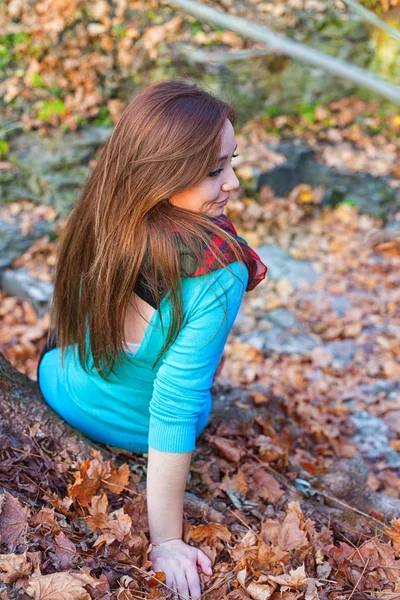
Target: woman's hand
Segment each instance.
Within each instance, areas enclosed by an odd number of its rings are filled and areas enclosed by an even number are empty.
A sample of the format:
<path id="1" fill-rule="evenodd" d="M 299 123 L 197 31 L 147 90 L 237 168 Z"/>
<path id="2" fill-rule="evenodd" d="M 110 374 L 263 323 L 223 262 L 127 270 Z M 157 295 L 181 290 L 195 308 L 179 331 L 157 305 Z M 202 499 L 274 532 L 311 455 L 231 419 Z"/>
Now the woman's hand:
<path id="1" fill-rule="evenodd" d="M 189 600 L 190 597 L 194 600 L 200 600 L 201 596 L 200 580 L 197 565 L 200 566 L 204 574 L 208 575 L 212 575 L 212 563 L 205 553 L 198 549 L 185 543 L 180 539 L 173 539 L 159 544 L 153 547 L 149 554 L 149 558 L 152 562 L 152 567 L 153 571 L 164 571 L 166 576 L 166 585 L 173 589 L 178 600 Z M 176 594 L 178 592 L 180 596 Z"/>

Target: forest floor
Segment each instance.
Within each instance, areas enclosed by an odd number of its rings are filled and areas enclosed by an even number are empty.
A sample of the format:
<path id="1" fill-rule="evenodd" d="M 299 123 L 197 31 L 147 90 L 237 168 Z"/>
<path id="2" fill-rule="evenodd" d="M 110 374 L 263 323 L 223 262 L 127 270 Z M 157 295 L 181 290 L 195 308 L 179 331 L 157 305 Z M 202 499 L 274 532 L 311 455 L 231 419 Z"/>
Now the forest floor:
<path id="1" fill-rule="evenodd" d="M 378 511 L 365 516 L 362 532 L 344 520 L 341 529 L 322 517 L 306 515 L 302 507 L 308 493 L 299 472 L 319 477 L 341 459 L 361 458 L 367 464 L 369 488 L 392 498 L 400 498 L 400 247 L 399 236 L 400 214 L 392 217 L 395 234 L 379 220 L 364 214 L 350 201 L 331 208 L 321 206 L 322 190 L 299 184 L 286 198 L 277 198 L 268 187 L 262 190 L 257 200 L 240 189 L 227 206 L 227 214 L 250 245 L 258 249 L 269 269 L 266 280 L 246 296 L 226 347 L 226 362 L 213 390 L 217 405 L 227 408 L 205 428 L 194 453 L 187 490 L 184 539 L 198 545 L 214 562 L 212 578 L 201 575 L 205 598 L 285 600 L 400 598 L 400 518 L 388 523 Z M 1 495 L 0 534 L 4 554 L 0 555 L 0 580 L 19 597 L 50 598 L 115 598 L 122 599 L 168 597 L 161 575 L 154 576 L 147 555 L 149 549 L 145 495 L 146 458 L 115 451 L 115 461 L 106 461 L 95 451 L 91 462 L 70 463 L 60 454 L 57 460 L 38 442 L 35 452 L 11 448 L 3 449 L 0 467 L 4 489 L 23 489 L 24 500 Z M 263 172 L 284 160 L 267 146 L 286 139 L 314 147 L 320 164 L 387 177 L 391 187 L 399 188 L 399 115 L 377 115 L 377 106 L 348 97 L 310 115 L 255 118 L 238 133 L 237 173 L 245 183 L 255 166 Z M 37 362 L 48 328 L 48 314 L 38 316 L 32 303 L 0 292 L 0 350 L 18 370 L 35 380 Z M 25 267 L 37 278 L 51 283 L 59 240 L 45 235 L 12 264 Z M 10 215 L 22 214 L 26 229 L 36 219 L 45 218 L 53 222 L 55 235 L 65 226 L 51 208 L 22 201 L 7 205 Z M 35 430 L 29 430 L 35 444 Z"/>

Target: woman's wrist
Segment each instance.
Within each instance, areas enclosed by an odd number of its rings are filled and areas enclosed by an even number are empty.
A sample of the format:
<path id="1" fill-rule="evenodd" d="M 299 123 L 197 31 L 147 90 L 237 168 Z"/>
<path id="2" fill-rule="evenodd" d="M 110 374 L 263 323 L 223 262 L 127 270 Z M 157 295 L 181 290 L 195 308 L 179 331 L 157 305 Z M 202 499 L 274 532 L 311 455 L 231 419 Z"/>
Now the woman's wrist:
<path id="1" fill-rule="evenodd" d="M 169 542 L 174 541 L 182 541 L 182 537 L 178 538 L 173 538 L 169 539 L 159 542 L 155 542 L 151 541 L 152 546 L 160 546 Z"/>
<path id="2" fill-rule="evenodd" d="M 149 454 L 147 474 L 147 503 L 150 539 L 151 543 L 163 543 L 171 540 L 182 539 L 183 531 L 183 509 L 185 486 L 190 465 L 191 453 L 168 453 L 159 451 L 149 447 Z"/>

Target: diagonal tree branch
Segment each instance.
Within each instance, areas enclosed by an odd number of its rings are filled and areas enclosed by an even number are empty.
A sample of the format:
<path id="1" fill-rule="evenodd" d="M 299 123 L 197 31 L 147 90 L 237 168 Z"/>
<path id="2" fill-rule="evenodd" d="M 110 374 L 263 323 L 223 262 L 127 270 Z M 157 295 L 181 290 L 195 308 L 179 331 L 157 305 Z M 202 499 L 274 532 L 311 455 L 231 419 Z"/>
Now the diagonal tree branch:
<path id="1" fill-rule="evenodd" d="M 354 12 L 358 13 L 363 20 L 369 22 L 390 35 L 398 41 L 400 41 L 400 32 L 390 25 L 382 20 L 376 15 L 361 5 L 359 3 L 357 0 L 341 0 L 346 4 L 354 10 Z"/>
<path id="2" fill-rule="evenodd" d="M 351 81 L 380 95 L 400 105 L 400 87 L 392 84 L 362 69 L 347 62 L 295 41 L 274 32 L 264 25 L 261 26 L 241 18 L 226 14 L 209 6 L 193 0 L 161 0 L 162 3 L 179 7 L 187 13 L 224 28 L 235 32 L 249 39 L 267 44 L 273 50 L 282 53 L 307 64 L 312 65 Z"/>

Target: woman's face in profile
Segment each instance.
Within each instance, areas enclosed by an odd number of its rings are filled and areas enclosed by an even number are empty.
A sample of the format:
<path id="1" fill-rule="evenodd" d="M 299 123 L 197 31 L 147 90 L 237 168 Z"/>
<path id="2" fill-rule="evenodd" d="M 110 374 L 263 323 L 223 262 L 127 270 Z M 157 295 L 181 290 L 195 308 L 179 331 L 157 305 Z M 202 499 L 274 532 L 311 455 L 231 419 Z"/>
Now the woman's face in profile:
<path id="1" fill-rule="evenodd" d="M 227 119 L 224 126 L 222 136 L 222 144 L 219 162 L 206 178 L 202 182 L 171 197 L 170 202 L 176 206 L 195 212 L 199 212 L 205 214 L 210 217 L 216 218 L 222 215 L 231 191 L 239 187 L 239 181 L 234 172 L 231 164 L 231 160 L 237 146 L 233 127 L 230 121 Z"/>

